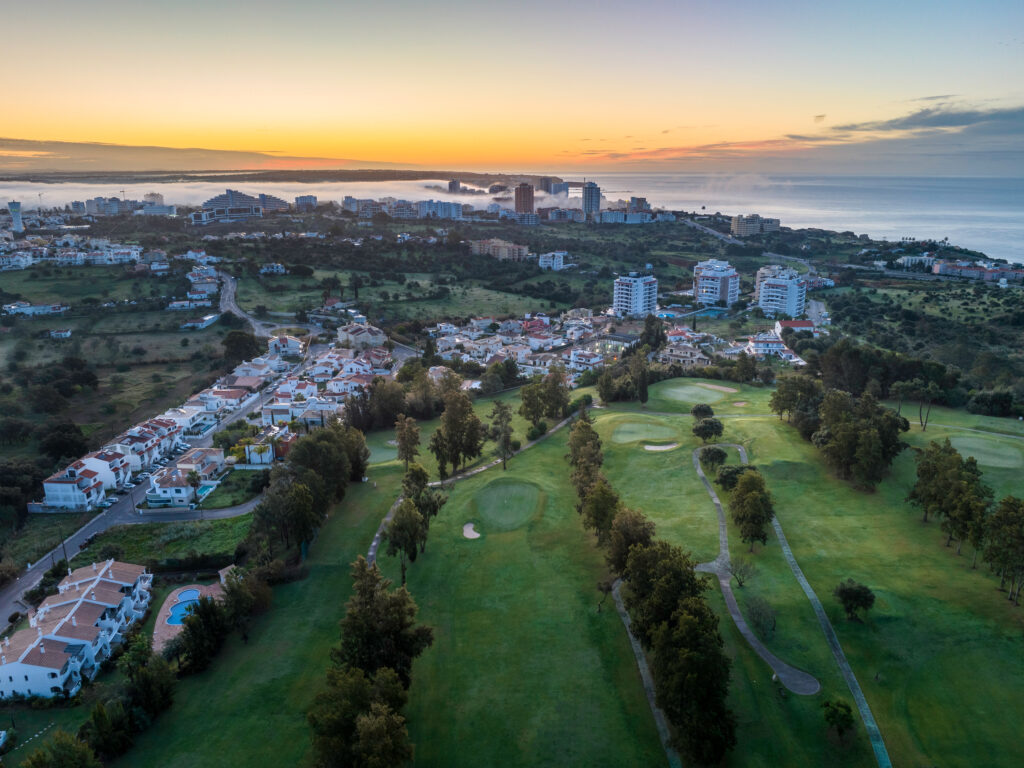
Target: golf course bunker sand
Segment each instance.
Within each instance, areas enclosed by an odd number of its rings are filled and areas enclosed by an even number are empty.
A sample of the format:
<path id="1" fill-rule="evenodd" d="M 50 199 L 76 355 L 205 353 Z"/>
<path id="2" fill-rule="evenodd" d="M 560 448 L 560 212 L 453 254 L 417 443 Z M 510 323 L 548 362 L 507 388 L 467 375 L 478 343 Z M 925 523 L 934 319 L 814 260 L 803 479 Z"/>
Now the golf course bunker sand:
<path id="1" fill-rule="evenodd" d="M 525 525 L 543 510 L 544 496 L 537 485 L 519 480 L 499 478 L 479 490 L 474 497 L 475 517 L 480 521 L 482 529 L 486 532 L 505 532 L 514 530 Z"/>
<path id="2" fill-rule="evenodd" d="M 980 465 L 996 468 L 1019 468 L 1024 467 L 1024 456 L 1020 448 L 1005 441 L 994 438 L 975 436 L 957 436 L 950 438 L 951 445 L 965 457 L 974 457 Z"/>
<path id="3" fill-rule="evenodd" d="M 653 451 L 657 452 L 666 451 L 672 450 L 678 448 L 679 444 L 677 443 L 669 443 L 671 444 L 657 445 L 644 445 L 644 450 L 649 451 Z"/>
<path id="4" fill-rule="evenodd" d="M 658 393 L 667 399 L 691 404 L 716 402 L 724 397 L 726 393 L 716 389 L 711 389 L 709 385 L 689 383 L 677 383 L 672 385 L 659 388 Z M 738 390 L 728 390 L 734 392 Z"/>
<path id="5" fill-rule="evenodd" d="M 481 534 L 475 530 L 474 523 L 471 522 L 464 524 L 462 534 L 467 539 L 479 539 L 481 536 Z"/>
<path id="6" fill-rule="evenodd" d="M 612 442 L 619 444 L 648 440 L 652 441 L 669 440 L 679 437 L 676 429 L 667 426 L 651 422 L 631 422 L 618 425 L 612 435 Z"/>
<path id="7" fill-rule="evenodd" d="M 747 401 L 736 401 L 731 404 L 736 407 L 743 407 L 749 404 L 748 403 Z"/>
<path id="8" fill-rule="evenodd" d="M 706 383 L 698 383 L 697 386 L 706 388 L 707 389 L 727 393 L 737 393 L 739 390 L 735 388 L 725 386 Z"/>

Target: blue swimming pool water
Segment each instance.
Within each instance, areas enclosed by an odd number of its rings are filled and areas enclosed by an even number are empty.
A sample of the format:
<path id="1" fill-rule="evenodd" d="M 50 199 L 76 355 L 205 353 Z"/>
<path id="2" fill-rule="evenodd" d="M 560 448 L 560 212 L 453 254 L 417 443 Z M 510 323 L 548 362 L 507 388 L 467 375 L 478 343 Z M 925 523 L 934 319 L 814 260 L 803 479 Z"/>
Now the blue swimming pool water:
<path id="1" fill-rule="evenodd" d="M 188 589 L 180 592 L 177 598 L 179 602 L 184 601 L 193 601 L 198 599 L 200 595 L 200 591 L 197 589 Z"/>
<path id="2" fill-rule="evenodd" d="M 171 608 L 167 623 L 171 625 L 178 625 L 182 624 L 185 617 L 189 614 L 191 607 L 199 601 L 194 600 L 180 601 Z"/>

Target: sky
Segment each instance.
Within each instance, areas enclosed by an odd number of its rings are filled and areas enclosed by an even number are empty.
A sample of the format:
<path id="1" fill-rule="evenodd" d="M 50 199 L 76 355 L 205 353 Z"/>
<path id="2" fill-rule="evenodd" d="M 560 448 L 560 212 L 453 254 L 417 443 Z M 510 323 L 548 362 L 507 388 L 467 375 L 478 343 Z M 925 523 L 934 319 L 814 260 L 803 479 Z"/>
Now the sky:
<path id="1" fill-rule="evenodd" d="M 902 0 L 751 2 L 518 0 L 514 2 L 389 0 L 356 3 L 345 0 L 178 0 L 174 3 L 42 0 L 4 5 L 4 107 L 0 112 L 0 171 L 39 170 L 392 167 L 510 171 L 576 170 L 902 173 L 1024 176 L 1024 4 L 1018 0 Z"/>

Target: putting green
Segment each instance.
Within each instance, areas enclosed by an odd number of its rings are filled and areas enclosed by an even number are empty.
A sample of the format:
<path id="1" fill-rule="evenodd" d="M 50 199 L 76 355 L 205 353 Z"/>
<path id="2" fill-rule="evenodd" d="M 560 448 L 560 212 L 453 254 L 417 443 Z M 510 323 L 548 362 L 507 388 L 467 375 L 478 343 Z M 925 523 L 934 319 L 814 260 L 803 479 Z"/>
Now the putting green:
<path id="1" fill-rule="evenodd" d="M 535 484 L 512 479 L 498 479 L 478 491 L 473 500 L 477 516 L 481 523 L 478 528 L 485 532 L 502 532 L 514 530 L 528 523 L 542 508 L 542 495 L 540 489 Z"/>
<path id="2" fill-rule="evenodd" d="M 676 430 L 670 427 L 654 423 L 636 422 L 629 422 L 618 425 L 612 434 L 612 442 L 621 444 L 645 440 L 662 441 L 679 438 Z"/>
<path id="3" fill-rule="evenodd" d="M 951 438 L 951 445 L 965 457 L 974 457 L 980 465 L 999 468 L 1015 468 L 1024 467 L 1024 456 L 1020 448 L 1006 441 L 978 436 L 959 436 Z"/>
<path id="4" fill-rule="evenodd" d="M 702 387 L 696 384 L 681 383 L 661 388 L 657 394 L 671 400 L 695 404 L 716 402 L 722 399 L 728 394 L 733 394 Z"/>

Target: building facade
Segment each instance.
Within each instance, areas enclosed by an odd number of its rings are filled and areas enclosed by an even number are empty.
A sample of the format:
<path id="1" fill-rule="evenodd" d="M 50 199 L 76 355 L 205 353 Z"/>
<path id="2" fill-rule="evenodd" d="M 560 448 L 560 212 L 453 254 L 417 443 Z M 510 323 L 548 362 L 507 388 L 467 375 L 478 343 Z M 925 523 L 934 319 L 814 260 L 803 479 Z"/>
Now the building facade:
<path id="1" fill-rule="evenodd" d="M 534 190 L 533 186 L 527 183 L 520 183 L 515 189 L 515 212 L 518 214 L 534 214 Z"/>
<path id="2" fill-rule="evenodd" d="M 585 218 L 590 219 L 595 219 L 600 211 L 601 203 L 601 189 L 595 182 L 584 182 L 582 190 L 582 208 Z"/>
<path id="3" fill-rule="evenodd" d="M 715 305 L 721 302 L 728 307 L 737 302 L 739 298 L 740 278 L 735 269 L 727 262 L 715 259 L 711 259 L 706 261 L 698 263 L 694 269 L 694 298 L 698 303 L 706 305 Z"/>
<path id="4" fill-rule="evenodd" d="M 773 218 L 766 218 L 762 217 L 757 214 L 752 214 L 747 216 L 741 215 L 732 217 L 731 226 L 731 232 L 734 236 L 739 237 L 761 234 L 778 231 L 780 227 L 780 220 Z"/>
<path id="5" fill-rule="evenodd" d="M 621 276 L 615 280 L 614 285 L 613 311 L 619 317 L 644 317 L 654 312 L 657 308 L 657 300 L 658 282 L 655 277 L 648 275 L 639 275 L 635 272 L 625 276 Z"/>
<path id="6" fill-rule="evenodd" d="M 806 305 L 807 282 L 796 270 L 775 265 L 758 269 L 755 291 L 755 300 L 764 312 L 770 314 L 784 314 L 795 318 L 804 314 Z"/>

